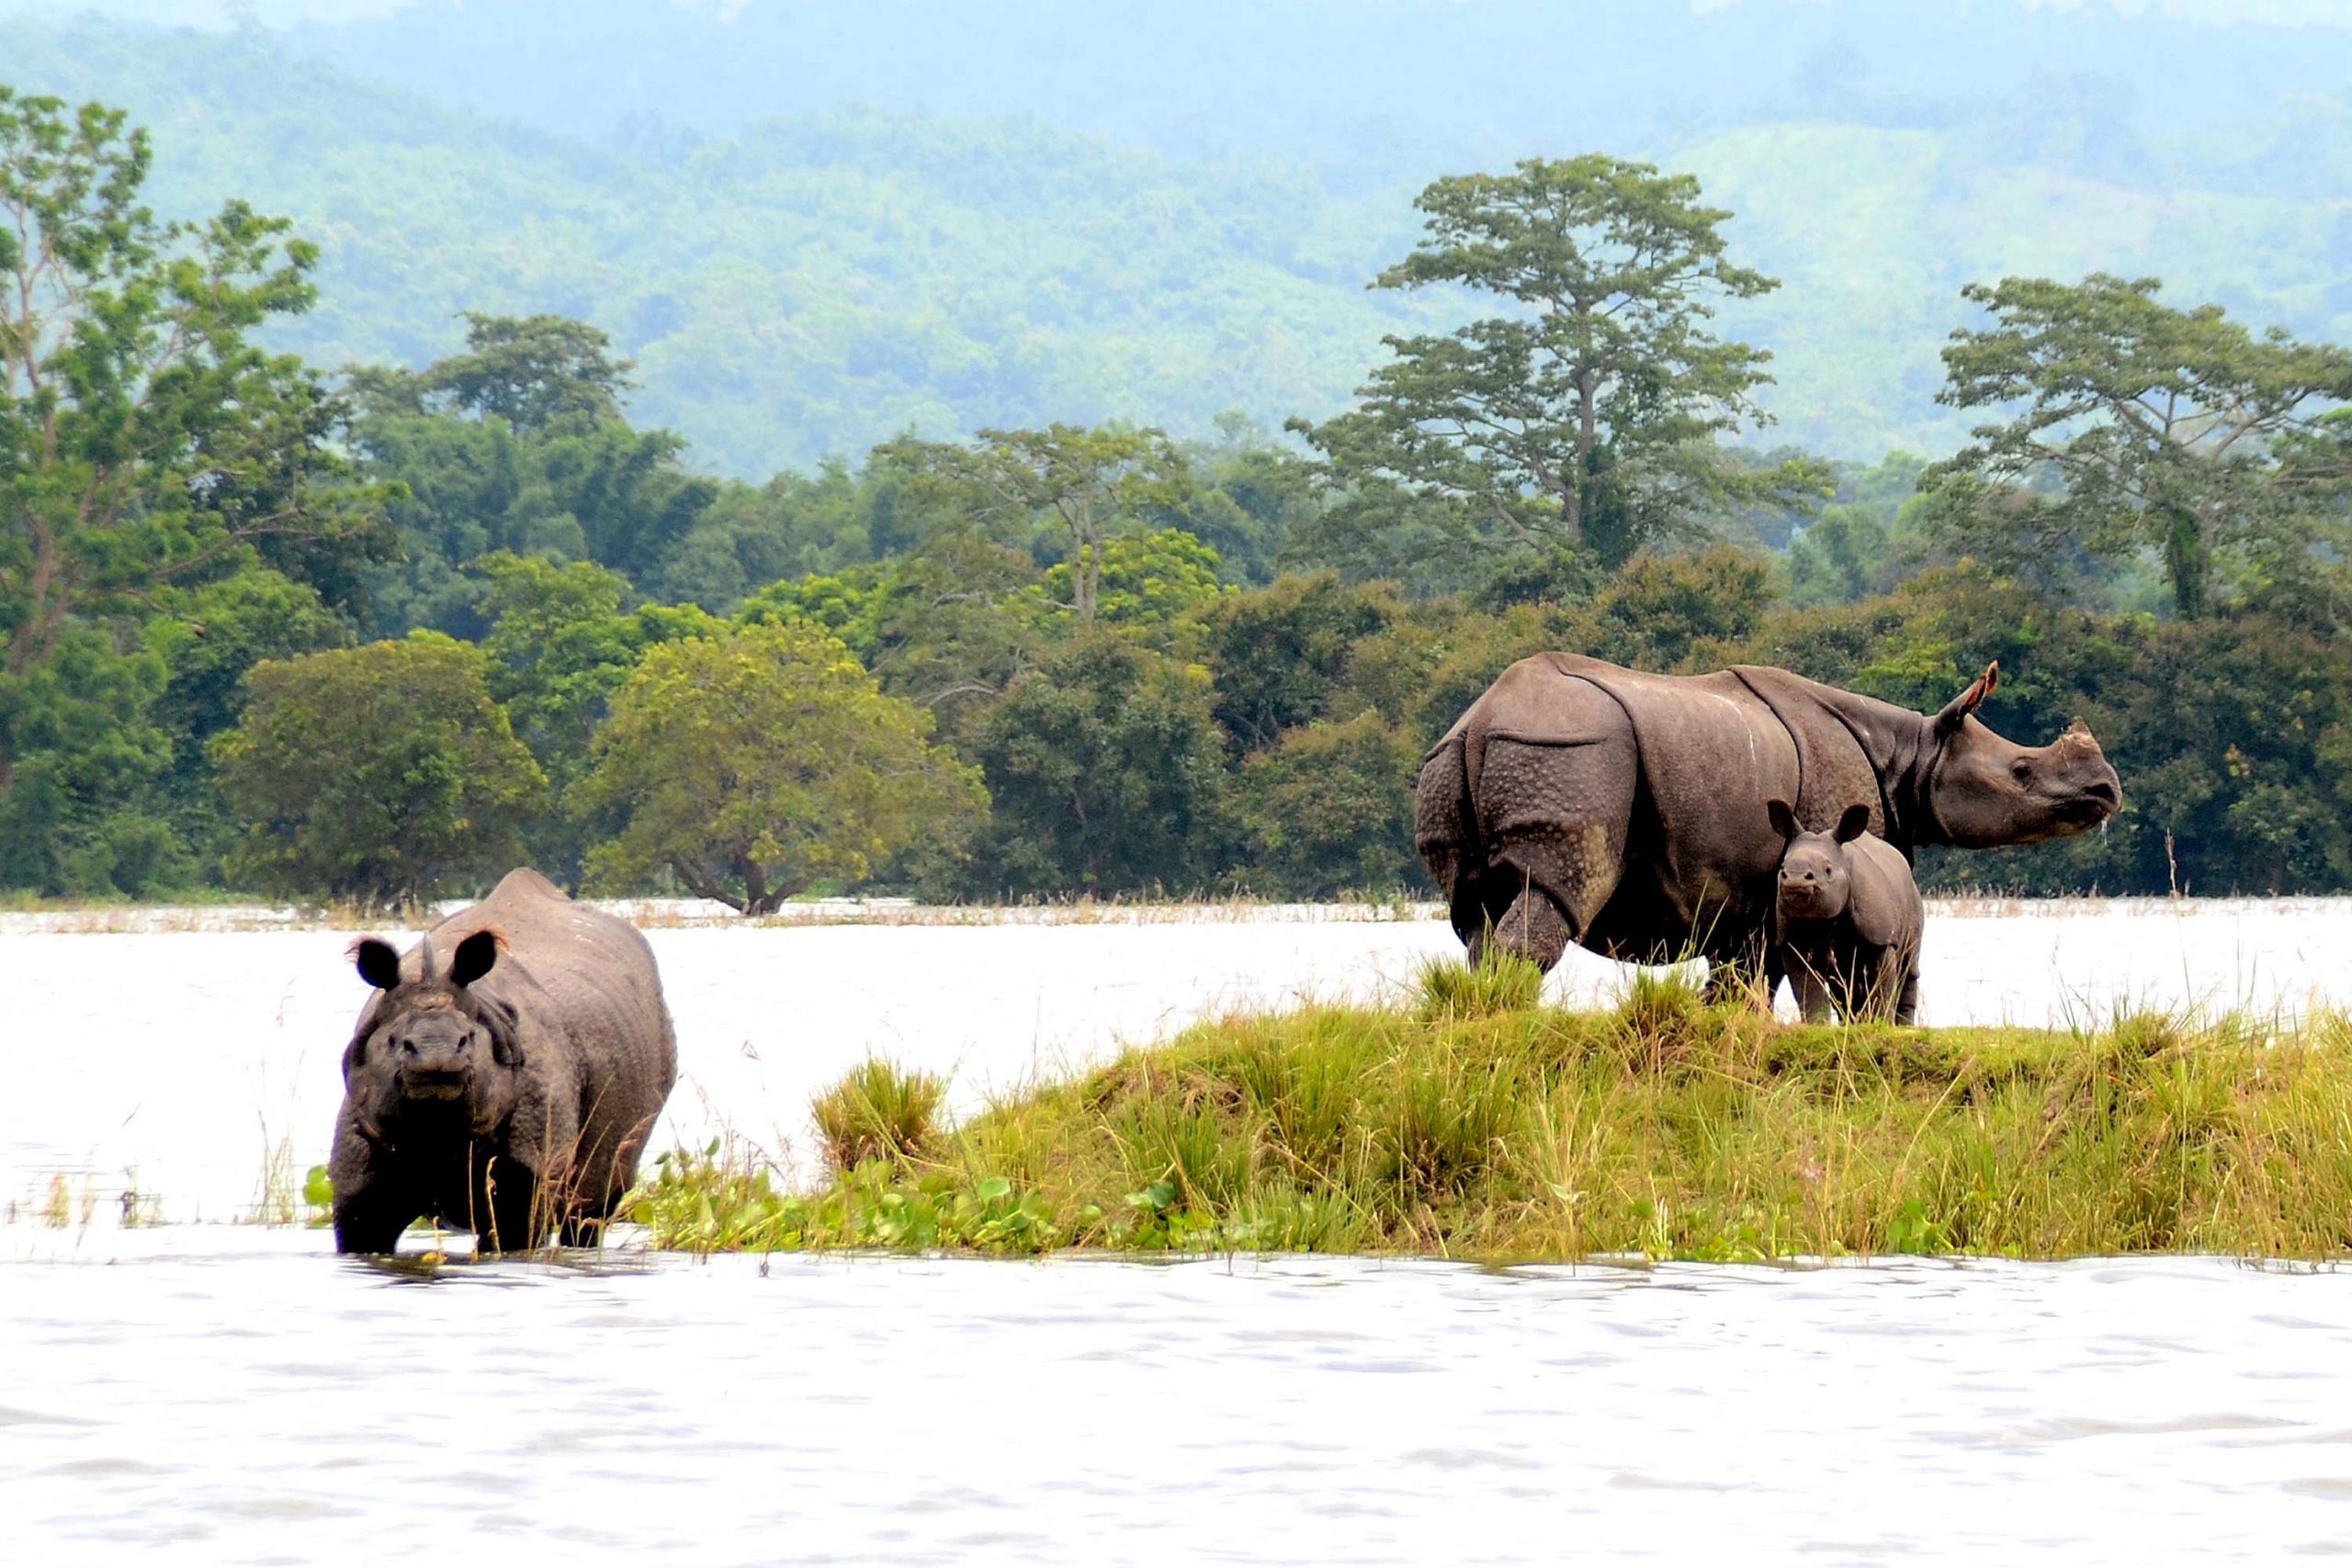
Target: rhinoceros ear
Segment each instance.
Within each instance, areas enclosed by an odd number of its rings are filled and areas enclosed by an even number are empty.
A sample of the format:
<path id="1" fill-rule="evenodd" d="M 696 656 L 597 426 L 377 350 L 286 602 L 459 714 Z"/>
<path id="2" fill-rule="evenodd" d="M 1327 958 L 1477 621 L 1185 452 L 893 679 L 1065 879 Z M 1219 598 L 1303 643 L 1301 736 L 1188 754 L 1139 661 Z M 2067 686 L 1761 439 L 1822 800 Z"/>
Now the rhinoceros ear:
<path id="1" fill-rule="evenodd" d="M 485 928 L 469 934 L 459 942 L 453 956 L 448 978 L 452 985 L 460 987 L 469 987 L 489 973 L 495 964 L 502 942 L 499 932 Z"/>
<path id="2" fill-rule="evenodd" d="M 1871 811 L 1868 805 L 1855 804 L 1847 808 L 1834 832 L 1835 840 L 1842 844 L 1850 842 L 1859 838 L 1868 828 Z"/>
<path id="3" fill-rule="evenodd" d="M 1789 804 L 1783 800 L 1774 797 L 1766 803 L 1767 814 L 1773 829 L 1784 841 L 1799 835 L 1801 829 Z"/>
<path id="4" fill-rule="evenodd" d="M 1937 716 L 1936 725 L 1939 732 L 1948 732 L 1955 728 L 1997 688 L 1998 663 L 1996 659 L 1988 664 L 1986 671 L 1942 709 Z"/>
<path id="5" fill-rule="evenodd" d="M 377 938 L 367 938 L 356 942 L 352 950 L 357 972 L 373 987 L 389 991 L 400 983 L 400 964 L 398 953 L 388 943 Z"/>

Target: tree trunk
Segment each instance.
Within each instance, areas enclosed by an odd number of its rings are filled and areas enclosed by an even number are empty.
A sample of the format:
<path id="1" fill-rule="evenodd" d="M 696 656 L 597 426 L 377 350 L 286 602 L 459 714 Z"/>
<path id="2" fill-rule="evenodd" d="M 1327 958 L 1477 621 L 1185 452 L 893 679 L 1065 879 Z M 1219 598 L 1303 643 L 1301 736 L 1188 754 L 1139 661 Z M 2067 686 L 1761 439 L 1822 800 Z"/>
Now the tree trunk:
<path id="1" fill-rule="evenodd" d="M 1074 564 L 1074 608 L 1081 626 L 1092 626 L 1097 613 L 1101 549 L 1099 542 L 1092 537 L 1083 537 L 1080 542 Z"/>
<path id="2" fill-rule="evenodd" d="M 2184 622 L 2204 618 L 2210 611 L 2210 555 L 2203 529 L 2194 510 L 2188 507 L 2167 507 L 2169 525 L 2164 546 L 2165 569 L 2174 592 L 2177 614 Z"/>

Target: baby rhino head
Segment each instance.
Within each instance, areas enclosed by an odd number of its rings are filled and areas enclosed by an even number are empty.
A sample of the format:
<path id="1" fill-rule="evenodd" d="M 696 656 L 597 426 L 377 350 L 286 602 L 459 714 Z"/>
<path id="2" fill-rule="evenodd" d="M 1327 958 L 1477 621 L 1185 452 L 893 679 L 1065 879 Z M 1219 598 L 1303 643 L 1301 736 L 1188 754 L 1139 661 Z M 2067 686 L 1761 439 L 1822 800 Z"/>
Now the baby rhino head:
<path id="1" fill-rule="evenodd" d="M 1809 832 L 1803 829 L 1787 802 L 1773 798 L 1767 806 L 1768 814 L 1784 843 L 1778 881 L 1779 911 L 1783 921 L 1833 919 L 1845 913 L 1850 895 L 1851 880 L 1847 847 L 1868 829 L 1871 810 L 1866 805 L 1850 806 L 1831 832 Z"/>

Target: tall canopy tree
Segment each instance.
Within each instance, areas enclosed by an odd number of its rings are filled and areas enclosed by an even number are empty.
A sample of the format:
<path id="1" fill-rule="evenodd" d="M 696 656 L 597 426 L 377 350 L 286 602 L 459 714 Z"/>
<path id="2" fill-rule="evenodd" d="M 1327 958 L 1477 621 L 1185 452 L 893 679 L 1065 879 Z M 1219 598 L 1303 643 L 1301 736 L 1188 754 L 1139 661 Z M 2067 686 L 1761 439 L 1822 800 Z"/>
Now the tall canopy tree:
<path id="1" fill-rule="evenodd" d="M 2351 482 L 2324 415 L 2352 394 L 2352 349 L 2300 343 L 2278 328 L 2257 336 L 2211 303 L 2181 311 L 2158 300 L 2159 280 L 2093 274 L 2077 286 L 2018 276 L 1962 290 L 1995 317 L 1992 327 L 1957 332 L 1943 354 L 1948 381 L 1938 400 L 1968 409 L 2026 403 L 2015 419 L 1977 428 L 1974 444 L 1928 471 L 1927 483 L 1958 502 L 1942 513 L 1951 541 L 2005 570 L 2023 571 L 2046 554 L 2077 547 L 2110 559 L 2153 553 L 2184 620 L 2210 615 L 2237 573 L 2309 552 L 2317 513 L 2341 511 Z M 2020 501 L 2016 490 L 2048 473 L 2060 481 L 2056 493 Z"/>
<path id="2" fill-rule="evenodd" d="M 1056 423 L 1042 430 L 980 430 L 969 446 L 901 440 L 876 450 L 912 474 L 919 495 L 1001 536 L 1059 536 L 1071 573 L 1069 608 L 1081 625 L 1091 625 L 1099 615 L 1106 543 L 1114 535 L 1136 531 L 1154 510 L 1179 506 L 1188 491 L 1188 469 L 1181 450 L 1161 430 L 1110 424 L 1089 429 Z"/>
<path id="3" fill-rule="evenodd" d="M 139 201 L 151 163 L 150 141 L 117 110 L 0 90 L 0 834 L 51 829 L 20 822 L 19 773 L 28 763 L 83 800 L 100 782 L 67 750 L 167 758 L 142 719 L 156 671 L 136 644 L 138 628 L 180 602 L 192 587 L 270 559 L 303 571 L 305 547 L 327 547 L 306 564 L 381 547 L 381 491 L 356 483 L 334 446 L 342 405 L 297 359 L 263 353 L 246 336 L 271 318 L 308 308 L 315 247 L 290 235 L 288 224 L 234 200 L 204 223 L 163 222 Z M 116 791 L 148 763 L 129 771 L 108 765 L 103 789 Z"/>
<path id="4" fill-rule="evenodd" d="M 1702 204 L 1696 178 L 1595 153 L 1564 161 L 1525 160 L 1511 174 L 1444 177 L 1417 198 L 1428 233 L 1411 254 L 1376 277 L 1375 288 L 1450 286 L 1499 298 L 1508 309 L 1446 334 L 1386 338 L 1394 355 L 1360 391 L 1360 407 L 1303 433 L 1324 456 L 1330 481 L 1349 492 L 1340 508 L 1393 513 L 1420 502 L 1453 540 L 1539 556 L 1589 551 L 1611 567 L 1714 507 L 1804 487 L 1816 478 L 1804 464 L 1754 470 L 1720 461 L 1714 438 L 1768 418 L 1753 400 L 1770 355 L 1745 343 L 1719 341 L 1706 327 L 1715 300 L 1759 296 L 1777 281 L 1728 261 L 1721 226 L 1731 214 Z"/>
<path id="5" fill-rule="evenodd" d="M 418 413 L 433 408 L 500 420 L 517 434 L 534 433 L 570 416 L 601 422 L 621 418 L 620 397 L 634 385 L 628 374 L 635 363 L 611 355 L 609 336 L 590 323 L 548 313 L 516 319 L 468 310 L 465 352 L 436 362 L 422 372 L 377 367 L 358 367 L 349 373 L 352 389 L 375 412 Z"/>
<path id="6" fill-rule="evenodd" d="M 497 551 L 591 560 L 621 572 L 650 592 L 664 589 L 663 568 L 721 494 L 719 485 L 684 468 L 684 438 L 668 430 L 635 430 L 622 416 L 617 399 L 628 387 L 628 361 L 612 359 L 605 333 L 587 323 L 552 315 L 517 319 L 469 313 L 466 350 L 420 370 L 365 367 L 345 372 L 359 413 L 352 433 L 369 472 L 401 482 L 408 493 L 393 513 L 408 547 L 406 563 L 375 582 L 379 623 L 389 630 L 422 623 L 466 636 L 484 629 L 479 592 L 462 570 L 479 557 Z"/>

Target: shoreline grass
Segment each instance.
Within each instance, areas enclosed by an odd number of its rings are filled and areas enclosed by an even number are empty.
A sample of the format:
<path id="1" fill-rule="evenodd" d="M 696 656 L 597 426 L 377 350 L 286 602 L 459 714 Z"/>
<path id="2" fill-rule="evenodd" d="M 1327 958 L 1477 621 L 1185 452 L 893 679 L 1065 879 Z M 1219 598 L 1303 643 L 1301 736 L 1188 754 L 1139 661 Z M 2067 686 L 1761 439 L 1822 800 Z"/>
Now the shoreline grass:
<path id="1" fill-rule="evenodd" d="M 1527 1262 L 1605 1258 L 1761 1262 L 1902 1254 L 2057 1258 L 2162 1252 L 2317 1260 L 2352 1254 L 2352 1025 L 2335 1013 L 2283 1024 L 2236 1015 L 2201 1023 L 2145 1012 L 2075 1031 L 1788 1026 L 1748 1006 L 1707 1004 L 1683 977 L 1643 976 L 1614 1011 L 1568 1011 L 1538 1006 L 1532 970 L 1474 973 L 1450 963 L 1426 969 L 1417 993 L 1395 1008 L 1317 1006 L 1206 1022 L 1083 1075 L 1002 1100 L 952 1130 L 907 1115 L 886 1063 L 869 1063 L 831 1096 L 899 1108 L 889 1138 L 845 1142 L 859 1152 L 819 1190 L 793 1191 L 766 1162 L 724 1143 L 664 1156 L 629 1209 L 654 1246 L 696 1252 L 875 1247 L 992 1253 L 1316 1251 Z"/>
<path id="2" fill-rule="evenodd" d="M 795 901 L 772 913 L 750 918 L 704 900 L 657 897 L 591 897 L 585 901 L 650 931 L 727 929 L 1043 927 L 1280 922 L 1398 923 L 1442 921 L 1443 905 L 1409 897 L 1367 894 L 1303 903 L 1242 895 L 1189 898 L 1070 897 L 1001 904 L 922 904 L 892 897 L 825 897 Z M 390 910 L 346 903 L 320 904 L 276 901 L 256 896 L 209 893 L 170 902 L 40 897 L 21 894 L 0 895 L 0 935 L 154 934 L 418 929 L 472 900 L 449 897 L 419 908 Z M 1976 919 L 2027 915 L 2071 918 L 2187 916 L 2236 908 L 2337 909 L 2352 903 L 2352 895 L 2301 895 L 2280 897 L 2091 895 L 2043 897 L 1976 890 L 1937 892 L 1926 899 L 1932 915 Z"/>

